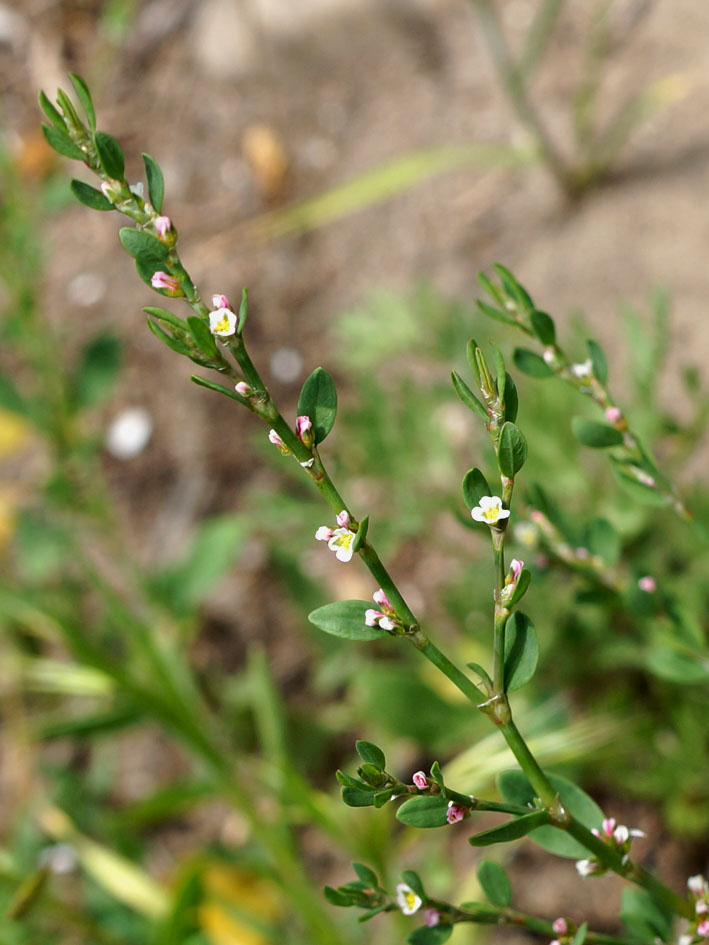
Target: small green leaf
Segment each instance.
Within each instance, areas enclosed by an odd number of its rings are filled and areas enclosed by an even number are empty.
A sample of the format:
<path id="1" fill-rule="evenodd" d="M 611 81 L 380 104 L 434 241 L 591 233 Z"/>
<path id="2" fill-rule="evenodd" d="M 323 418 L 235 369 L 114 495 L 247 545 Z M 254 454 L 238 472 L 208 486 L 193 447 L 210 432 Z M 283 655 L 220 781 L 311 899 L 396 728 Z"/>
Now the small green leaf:
<path id="1" fill-rule="evenodd" d="M 353 807 L 362 807 L 373 806 L 374 800 L 375 792 L 371 791 L 365 791 L 355 787 L 344 786 L 341 792 L 342 801 L 348 806 Z"/>
<path id="2" fill-rule="evenodd" d="M 610 425 L 580 417 L 573 417 L 571 424 L 571 428 L 574 435 L 581 444 L 591 448 L 606 448 L 623 444 L 623 433 Z"/>
<path id="3" fill-rule="evenodd" d="M 554 372 L 546 363 L 543 358 L 531 350 L 523 348 L 515 348 L 513 355 L 514 363 L 518 370 L 527 375 L 539 379 L 545 379 L 553 376 Z"/>
<path id="4" fill-rule="evenodd" d="M 481 379 L 475 351 L 478 347 L 477 342 L 473 339 L 469 339 L 466 345 L 466 359 L 479 389 L 481 386 Z"/>
<path id="5" fill-rule="evenodd" d="M 99 131 L 94 134 L 94 140 L 96 148 L 102 167 L 108 176 L 116 180 L 123 180 L 124 176 L 124 158 L 123 151 L 119 143 L 113 137 L 103 132 Z"/>
<path id="6" fill-rule="evenodd" d="M 572 941 L 571 945 L 584 945 L 586 938 L 588 930 L 588 922 L 586 921 L 579 927 Z"/>
<path id="7" fill-rule="evenodd" d="M 64 133 L 66 132 L 66 126 L 63 118 L 57 109 L 51 102 L 43 91 L 40 91 L 39 98 L 39 102 L 42 109 L 46 116 L 56 128 Z"/>
<path id="8" fill-rule="evenodd" d="M 435 926 L 422 926 L 413 931 L 406 939 L 407 945 L 442 945 L 451 937 L 453 930 L 453 924 L 441 923 Z"/>
<path id="9" fill-rule="evenodd" d="M 306 380 L 300 393 L 297 410 L 298 416 L 307 416 L 311 419 L 316 444 L 322 442 L 330 432 L 334 424 L 337 407 L 337 396 L 334 383 L 328 372 L 319 366 Z"/>
<path id="10" fill-rule="evenodd" d="M 490 418 L 484 406 L 472 392 L 455 370 L 451 372 L 452 382 L 456 393 L 463 404 L 474 412 L 478 414 L 485 423 L 489 422 Z"/>
<path id="11" fill-rule="evenodd" d="M 514 423 L 508 421 L 504 423 L 500 433 L 498 447 L 498 461 L 501 472 L 511 480 L 523 466 L 527 457 L 527 445 L 525 437 Z"/>
<path id="12" fill-rule="evenodd" d="M 402 880 L 408 885 L 411 890 L 423 900 L 427 900 L 427 895 L 419 874 L 413 870 L 404 870 L 402 873 Z"/>
<path id="13" fill-rule="evenodd" d="M 518 413 L 518 394 L 516 385 L 511 375 L 506 372 L 505 385 L 505 420 L 515 423 Z"/>
<path id="14" fill-rule="evenodd" d="M 194 315 L 188 315 L 186 321 L 191 334 L 200 351 L 208 357 L 217 361 L 223 361 L 222 357 L 217 347 L 214 337 L 203 320 Z"/>
<path id="15" fill-rule="evenodd" d="M 368 887 L 374 890 L 378 888 L 379 885 L 377 876 L 374 871 L 362 864 L 358 863 L 353 863 L 352 866 L 359 879 Z"/>
<path id="16" fill-rule="evenodd" d="M 658 507 L 665 506 L 669 503 L 669 498 L 652 486 L 639 481 L 630 473 L 625 471 L 622 465 L 615 464 L 614 470 L 620 483 L 630 495 L 637 500 L 646 504 Z"/>
<path id="17" fill-rule="evenodd" d="M 327 886 L 325 886 L 323 890 L 323 895 L 327 902 L 334 906 L 341 907 L 349 907 L 353 905 L 348 895 L 337 889 Z"/>
<path id="18" fill-rule="evenodd" d="M 520 572 L 518 577 L 515 583 L 515 587 L 511 597 L 506 605 L 509 607 L 515 605 L 520 601 L 528 589 L 531 579 L 531 572 L 524 568 Z"/>
<path id="19" fill-rule="evenodd" d="M 71 181 L 70 188 L 78 200 L 83 204 L 93 209 L 103 211 L 110 211 L 115 209 L 114 205 L 106 198 L 102 192 L 80 180 L 75 179 Z"/>
<path id="20" fill-rule="evenodd" d="M 367 641 L 381 639 L 388 636 L 387 632 L 375 627 L 368 627 L 365 623 L 365 612 L 372 607 L 369 601 L 348 600 L 322 606 L 314 611 L 309 616 L 309 621 L 322 630 L 332 635 L 345 639 L 360 641 Z"/>
<path id="21" fill-rule="evenodd" d="M 433 761 L 430 771 L 430 776 L 438 786 L 442 789 L 444 788 L 444 781 L 440 766 L 438 761 Z"/>
<path id="22" fill-rule="evenodd" d="M 588 829 L 599 829 L 604 816 L 597 804 L 578 786 L 562 777 L 545 772 L 551 786 L 558 794 L 565 808 Z M 529 837 L 546 850 L 559 856 L 580 859 L 588 855 L 588 851 L 564 831 L 551 826 L 543 826 Z M 521 770 L 504 771 L 498 778 L 498 789 L 505 800 L 509 803 L 525 806 L 534 803 L 535 793 Z"/>
<path id="23" fill-rule="evenodd" d="M 396 816 L 398 820 L 408 826 L 418 828 L 433 828 L 448 825 L 447 817 L 448 803 L 447 799 L 441 796 L 429 795 L 420 795 L 409 798 L 397 809 Z"/>
<path id="24" fill-rule="evenodd" d="M 587 347 L 591 361 L 594 376 L 604 387 L 607 382 L 608 376 L 608 366 L 605 354 L 600 346 L 593 339 L 587 339 Z"/>
<path id="25" fill-rule="evenodd" d="M 149 328 L 153 334 L 174 351 L 185 356 L 190 357 L 191 353 L 187 347 L 177 338 L 163 331 L 151 318 L 146 320 Z"/>
<path id="26" fill-rule="evenodd" d="M 480 833 L 469 838 L 469 843 L 474 846 L 485 846 L 503 842 L 507 842 L 518 839 L 527 835 L 539 827 L 549 824 L 551 818 L 549 812 L 545 810 L 540 810 L 508 821 L 503 824 Z"/>
<path id="27" fill-rule="evenodd" d="M 555 328 L 552 318 L 545 312 L 535 309 L 530 313 L 530 321 L 535 334 L 541 343 L 545 345 L 554 345 L 556 341 Z"/>
<path id="28" fill-rule="evenodd" d="M 480 863 L 477 872 L 477 877 L 483 890 L 492 904 L 506 908 L 510 905 L 512 897 L 512 888 L 508 877 L 504 869 L 495 861 L 485 860 Z"/>
<path id="29" fill-rule="evenodd" d="M 478 272 L 477 277 L 480 284 L 490 296 L 500 307 L 504 307 L 505 301 L 505 296 L 500 287 L 493 283 L 483 272 Z"/>
<path id="30" fill-rule="evenodd" d="M 43 125 L 41 127 L 46 140 L 53 149 L 60 154 L 74 160 L 86 161 L 86 156 L 67 134 L 58 127 Z"/>
<path id="31" fill-rule="evenodd" d="M 386 766 L 386 761 L 384 753 L 379 747 L 372 743 L 364 740 L 360 740 L 355 743 L 356 752 L 364 763 L 373 765 L 379 771 L 383 771 Z"/>
<path id="32" fill-rule="evenodd" d="M 352 547 L 353 554 L 356 554 L 365 542 L 369 525 L 369 516 L 366 514 L 360 522 Z"/>
<path id="33" fill-rule="evenodd" d="M 248 401 L 241 397 L 233 390 L 208 379 L 195 375 L 191 375 L 190 380 L 198 386 L 220 393 L 233 399 L 240 403 L 248 406 Z"/>
<path id="34" fill-rule="evenodd" d="M 489 496 L 492 494 L 488 483 L 482 471 L 478 467 L 474 467 L 465 474 L 462 485 L 464 501 L 468 509 L 472 511 L 472 509 L 479 505 L 480 499 L 484 496 Z"/>
<path id="35" fill-rule="evenodd" d="M 513 317 L 502 310 L 498 309 L 479 299 L 476 302 L 477 306 L 482 313 L 493 319 L 508 325 L 518 326 L 518 321 Z"/>
<path id="36" fill-rule="evenodd" d="M 145 168 L 148 191 L 150 202 L 159 215 L 162 213 L 163 202 L 164 198 L 164 181 L 162 172 L 157 162 L 148 153 L 142 153 L 142 156 Z"/>
<path id="37" fill-rule="evenodd" d="M 169 248 L 152 234 L 133 227 L 122 227 L 119 231 L 119 239 L 125 250 L 132 256 L 142 260 L 162 263 L 166 262 L 169 256 Z"/>
<path id="38" fill-rule="evenodd" d="M 148 314 L 169 325 L 183 332 L 186 328 L 186 322 L 173 313 L 162 308 L 151 306 L 145 306 L 142 310 Z"/>
<path id="39" fill-rule="evenodd" d="M 682 685 L 692 685 L 706 682 L 709 678 L 709 671 L 704 654 L 691 654 L 675 649 L 668 645 L 655 647 L 647 652 L 644 659 L 645 666 L 651 673 L 659 678 Z"/>
<path id="40" fill-rule="evenodd" d="M 494 264 L 493 267 L 500 278 L 504 289 L 508 296 L 516 302 L 519 307 L 526 311 L 530 311 L 534 309 L 534 304 L 529 294 L 513 275 L 510 270 L 500 264 Z"/>
<path id="41" fill-rule="evenodd" d="M 238 314 L 237 329 L 237 334 L 241 336 L 248 316 L 248 289 L 243 287 L 241 300 Z"/>
<path id="42" fill-rule="evenodd" d="M 505 628 L 505 691 L 514 691 L 525 685 L 533 676 L 536 670 L 539 655 L 536 631 L 530 619 L 524 614 L 518 611 L 508 617 Z"/>
<path id="43" fill-rule="evenodd" d="M 118 338 L 110 334 L 105 334 L 92 339 L 85 347 L 82 352 L 76 376 L 76 403 L 79 408 L 92 407 L 106 397 L 113 387 L 119 374 L 121 365 L 121 347 Z"/>
<path id="44" fill-rule="evenodd" d="M 73 73 L 69 73 L 69 76 L 75 89 L 77 95 L 85 111 L 91 131 L 95 133 L 96 127 L 96 119 L 95 112 L 90 92 L 86 83 L 81 77 Z"/>
<path id="45" fill-rule="evenodd" d="M 474 672 L 475 672 L 482 681 L 487 684 L 490 689 L 492 689 L 493 685 L 492 679 L 484 668 L 476 662 L 468 662 L 466 665 Z"/>

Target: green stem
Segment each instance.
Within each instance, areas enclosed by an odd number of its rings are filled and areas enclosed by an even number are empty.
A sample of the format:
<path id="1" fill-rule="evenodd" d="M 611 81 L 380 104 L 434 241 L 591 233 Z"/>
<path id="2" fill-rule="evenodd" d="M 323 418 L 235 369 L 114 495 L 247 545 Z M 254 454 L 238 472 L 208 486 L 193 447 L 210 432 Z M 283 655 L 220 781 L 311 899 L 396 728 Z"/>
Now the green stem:
<path id="1" fill-rule="evenodd" d="M 505 668 L 504 664 L 505 630 L 506 622 L 509 612 L 501 602 L 501 592 L 504 585 L 505 575 L 504 550 L 504 533 L 492 532 L 495 567 L 495 575 L 493 639 L 493 681 L 495 694 L 500 695 L 505 692 Z"/>
<path id="2" fill-rule="evenodd" d="M 453 683 L 477 709 L 489 698 L 464 674 L 419 630 L 409 637 L 419 651 L 434 665 L 450 679 Z"/>
<path id="3" fill-rule="evenodd" d="M 557 795 L 537 761 L 532 754 L 524 739 L 511 718 L 507 722 L 500 726 L 500 731 L 523 771 L 536 794 L 547 808 L 552 809 L 557 808 Z"/>
<path id="4" fill-rule="evenodd" d="M 456 923 L 500 924 L 521 927 L 551 937 L 557 937 L 551 922 L 513 909 L 486 904 L 474 909 L 475 904 L 471 904 L 466 909 L 455 909 L 454 918 Z M 628 940 L 589 931 L 584 940 L 592 945 L 629 945 Z"/>

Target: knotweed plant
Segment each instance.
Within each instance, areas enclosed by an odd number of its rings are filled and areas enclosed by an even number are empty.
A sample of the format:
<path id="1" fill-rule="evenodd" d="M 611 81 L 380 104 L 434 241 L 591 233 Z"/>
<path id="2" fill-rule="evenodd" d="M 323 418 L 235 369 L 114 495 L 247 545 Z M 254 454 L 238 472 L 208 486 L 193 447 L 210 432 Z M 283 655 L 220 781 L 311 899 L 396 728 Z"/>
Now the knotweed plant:
<path id="1" fill-rule="evenodd" d="M 488 535 L 495 574 L 491 595 L 491 652 L 488 664 L 456 665 L 424 629 L 369 538 L 369 517 L 352 508 L 330 476 L 321 448 L 336 420 L 337 394 L 330 374 L 317 366 L 304 383 L 292 423 L 280 413 L 246 347 L 247 293 L 235 304 L 217 289 L 204 299 L 179 257 L 177 230 L 165 212 L 163 178 L 157 161 L 143 154 L 147 188 L 126 181 L 122 148 L 110 135 L 98 130 L 89 90 L 81 78 L 72 75 L 73 87 L 86 115 L 82 118 L 67 95 L 60 90 L 56 108 L 42 92 L 40 103 L 50 123 L 42 127 L 49 144 L 62 155 L 82 162 L 100 179 L 99 189 L 75 179 L 71 186 L 76 197 L 90 208 L 121 213 L 134 223 L 119 230 L 120 243 L 134 259 L 138 274 L 162 299 L 181 301 L 189 311 L 184 318 L 163 307 L 147 306 L 148 327 L 160 341 L 221 379 L 193 376 L 195 384 L 234 401 L 260 419 L 269 442 L 317 489 L 329 510 L 314 530 L 314 538 L 345 567 L 364 566 L 372 576 L 372 600 L 347 600 L 326 604 L 309 615 L 313 625 L 349 644 L 393 639 L 413 647 L 457 688 L 475 713 L 482 713 L 508 745 L 519 766 L 498 778 L 499 797 L 470 796 L 447 783 L 436 760 L 425 771 L 391 771 L 382 748 L 364 739 L 356 744 L 359 763 L 353 774 L 337 771 L 344 803 L 354 808 L 395 806 L 397 820 L 410 829 L 454 830 L 473 847 L 487 847 L 529 837 L 552 854 L 575 860 L 580 880 L 613 873 L 630 885 L 622 903 L 626 934 L 616 937 L 596 932 L 569 916 L 541 917 L 513 909 L 511 882 L 498 862 L 483 860 L 477 875 L 488 901 L 457 904 L 428 894 L 425 877 L 406 869 L 395 888 L 386 888 L 368 865 L 354 864 L 356 880 L 324 892 L 331 905 L 363 909 L 362 920 L 384 912 L 399 912 L 419 923 L 407 938 L 414 945 L 444 943 L 459 923 L 519 926 L 562 945 L 675 942 L 694 945 L 709 937 L 709 888 L 703 876 L 690 877 L 687 890 L 673 890 L 635 858 L 633 846 L 642 831 L 620 824 L 571 781 L 543 770 L 515 722 L 512 694 L 530 682 L 538 663 L 537 633 L 520 606 L 530 588 L 531 574 L 520 558 L 506 559 L 506 542 L 512 526 L 524 523 L 517 509 L 516 488 L 527 458 L 528 444 L 518 424 L 518 390 L 500 352 L 469 342 L 467 354 L 472 380 L 453 374 L 454 390 L 488 432 L 495 460 L 487 473 L 475 465 L 463 477 L 462 490 L 469 525 Z M 600 346 L 590 342 L 588 359 L 574 364 L 557 344 L 555 325 L 507 269 L 497 266 L 498 284 L 483 276 L 483 284 L 495 303 L 480 302 L 485 313 L 520 328 L 542 346 L 542 355 L 522 349 L 515 354 L 516 367 L 532 375 L 560 377 L 591 398 L 604 413 L 604 423 L 582 420 L 573 425 L 578 438 L 588 446 L 610 448 L 621 479 L 659 499 L 686 520 L 690 511 L 641 442 L 608 389 L 608 370 Z M 532 509 L 525 526 L 538 528 L 562 557 L 561 542 L 543 509 Z M 499 825 L 480 831 L 476 819 L 481 812 L 495 812 L 505 818 Z M 636 593 L 652 596 L 657 590 L 653 576 L 642 575 Z M 603 565 L 590 562 L 603 576 Z"/>

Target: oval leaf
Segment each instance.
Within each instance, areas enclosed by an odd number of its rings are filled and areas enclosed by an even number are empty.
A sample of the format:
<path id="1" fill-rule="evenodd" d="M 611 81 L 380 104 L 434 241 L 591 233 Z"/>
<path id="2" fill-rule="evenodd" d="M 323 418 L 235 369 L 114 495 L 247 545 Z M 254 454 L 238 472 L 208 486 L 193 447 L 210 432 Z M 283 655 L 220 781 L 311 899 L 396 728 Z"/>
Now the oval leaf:
<path id="1" fill-rule="evenodd" d="M 369 601 L 349 600 L 326 605 L 315 610 L 309 616 L 309 621 L 322 630 L 334 636 L 349 640 L 366 641 L 381 639 L 388 636 L 387 632 L 375 627 L 368 627 L 365 623 L 365 612 L 372 607 Z"/>
<path id="2" fill-rule="evenodd" d="M 478 467 L 474 467 L 466 473 L 462 483 L 463 495 L 466 506 L 471 510 L 479 505 L 480 499 L 484 496 L 491 496 L 490 487 L 482 471 Z"/>
<path id="3" fill-rule="evenodd" d="M 578 441 L 589 448 L 606 448 L 623 444 L 623 433 L 610 425 L 580 417 L 573 417 L 571 424 L 572 432 Z"/>
<path id="4" fill-rule="evenodd" d="M 145 261 L 166 262 L 170 253 L 168 247 L 152 234 L 132 227 L 122 227 L 119 231 L 119 238 L 122 245 L 131 256 Z"/>
<path id="5" fill-rule="evenodd" d="M 476 302 L 477 306 L 482 313 L 491 318 L 505 324 L 517 326 L 518 324 L 517 320 L 503 311 L 494 307 L 483 301 L 478 299 Z"/>
<path id="6" fill-rule="evenodd" d="M 407 937 L 406 942 L 410 945 L 442 945 L 451 937 L 453 930 L 453 925 L 441 923 L 435 926 L 421 926 L 414 931 Z"/>
<path id="7" fill-rule="evenodd" d="M 534 830 L 550 822 L 550 813 L 545 810 L 539 810 L 511 820 L 503 824 L 480 833 L 469 838 L 469 843 L 474 846 L 485 846 L 515 840 L 530 834 Z"/>
<path id="8" fill-rule="evenodd" d="M 378 878 L 374 871 L 362 864 L 358 863 L 353 863 L 352 866 L 360 881 L 364 883 L 372 889 L 377 889 L 379 885 Z"/>
<path id="9" fill-rule="evenodd" d="M 508 618 L 505 628 L 505 691 L 511 692 L 520 688 L 532 678 L 536 670 L 539 652 L 536 631 L 530 619 L 524 614 L 518 611 L 514 613 Z"/>
<path id="10" fill-rule="evenodd" d="M 500 434 L 498 448 L 498 460 L 501 472 L 508 478 L 513 478 L 523 466 L 527 457 L 527 444 L 524 436 L 514 423 L 507 421 L 503 426 Z"/>
<path id="11" fill-rule="evenodd" d="M 44 91 L 40 91 L 39 96 L 39 102 L 42 109 L 46 116 L 56 128 L 65 133 L 66 126 L 63 118 L 57 109 L 49 100 Z"/>
<path id="12" fill-rule="evenodd" d="M 587 339 L 587 347 L 592 364 L 593 373 L 596 378 L 602 385 L 606 384 L 608 377 L 608 366 L 605 354 L 600 346 L 593 339 Z"/>
<path id="13" fill-rule="evenodd" d="M 567 810 L 588 829 L 598 829 L 604 817 L 603 813 L 594 800 L 575 784 L 560 776 L 544 772 Z M 588 851 L 564 831 L 551 826 L 544 826 L 530 834 L 530 839 L 548 851 L 563 857 L 580 859 L 588 856 Z M 502 772 L 498 779 L 498 788 L 504 799 L 510 803 L 525 805 L 534 802 L 534 791 L 521 770 Z"/>
<path id="14" fill-rule="evenodd" d="M 386 763 L 384 752 L 379 747 L 372 743 L 364 740 L 360 740 L 355 743 L 357 753 L 363 762 L 373 765 L 377 769 L 381 771 L 385 769 Z"/>
<path id="15" fill-rule="evenodd" d="M 75 89 L 77 95 L 84 109 L 92 132 L 96 131 L 96 121 L 95 112 L 90 92 L 86 83 L 81 77 L 73 73 L 69 73 L 69 76 Z"/>
<path id="16" fill-rule="evenodd" d="M 518 393 L 514 380 L 510 374 L 506 372 L 505 381 L 505 401 L 504 405 L 505 411 L 505 419 L 514 423 L 517 417 L 518 411 Z"/>
<path id="17" fill-rule="evenodd" d="M 47 142 L 58 153 L 71 159 L 77 160 L 86 161 L 86 156 L 65 132 L 54 126 L 48 126 L 43 124 L 41 128 Z"/>
<path id="18" fill-rule="evenodd" d="M 422 900 L 426 900 L 428 898 L 421 879 L 418 873 L 413 870 L 404 870 L 402 873 L 402 879 Z"/>
<path id="19" fill-rule="evenodd" d="M 515 587 L 512 595 L 508 602 L 508 608 L 518 603 L 522 598 L 528 589 L 531 579 L 531 572 L 524 568 L 523 567 L 515 583 Z"/>
<path id="20" fill-rule="evenodd" d="M 446 815 L 448 808 L 448 802 L 443 796 L 420 795 L 408 799 L 398 808 L 396 816 L 399 821 L 410 827 L 423 828 L 445 827 L 448 823 Z"/>
<path id="21" fill-rule="evenodd" d="M 116 180 L 123 180 L 124 176 L 124 158 L 123 151 L 119 143 L 113 137 L 103 132 L 99 131 L 94 134 L 94 140 L 96 148 L 101 164 L 108 176 Z"/>
<path id="22" fill-rule="evenodd" d="M 521 348 L 516 348 L 513 354 L 513 359 L 516 367 L 523 373 L 535 378 L 542 379 L 552 377 L 554 373 L 541 356 L 527 349 Z"/>
<path id="23" fill-rule="evenodd" d="M 530 315 L 530 319 L 533 330 L 540 342 L 545 345 L 554 345 L 556 340 L 554 321 L 546 312 L 534 309 Z"/>
<path id="24" fill-rule="evenodd" d="M 103 211 L 110 211 L 115 209 L 113 204 L 106 198 L 102 192 L 80 180 L 75 179 L 71 181 L 70 188 L 78 200 L 83 204 L 93 209 Z"/>
<path id="25" fill-rule="evenodd" d="M 318 367 L 306 380 L 300 393 L 297 411 L 299 416 L 307 416 L 311 419 L 316 444 L 322 442 L 332 429 L 335 419 L 337 407 L 337 396 L 334 383 L 330 375 L 322 367 Z"/>
<path id="26" fill-rule="evenodd" d="M 148 153 L 143 153 L 142 155 L 145 168 L 150 202 L 155 210 L 160 214 L 162 211 L 164 196 L 164 181 L 161 169 L 155 160 Z"/>
<path id="27" fill-rule="evenodd" d="M 372 806 L 374 803 L 375 792 L 371 791 L 366 791 L 355 787 L 345 786 L 341 792 L 342 801 L 348 806 L 353 807 L 363 807 Z"/>
<path id="28" fill-rule="evenodd" d="M 481 886 L 488 898 L 493 904 L 503 907 L 509 907 L 512 896 L 512 888 L 508 877 L 504 869 L 497 862 L 485 860 L 478 866 L 477 876 Z"/>
<path id="29" fill-rule="evenodd" d="M 200 350 L 208 357 L 218 361 L 222 359 L 213 336 L 203 320 L 194 315 L 189 315 L 186 320 L 188 326 L 191 334 Z"/>

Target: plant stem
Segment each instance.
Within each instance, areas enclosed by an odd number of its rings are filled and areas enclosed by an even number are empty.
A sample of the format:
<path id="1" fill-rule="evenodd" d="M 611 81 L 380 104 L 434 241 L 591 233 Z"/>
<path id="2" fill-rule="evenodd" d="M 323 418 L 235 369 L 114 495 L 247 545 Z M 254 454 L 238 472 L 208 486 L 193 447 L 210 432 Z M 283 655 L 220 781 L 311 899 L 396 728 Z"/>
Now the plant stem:
<path id="1" fill-rule="evenodd" d="M 493 625 L 493 681 L 495 694 L 502 695 L 505 690 L 505 671 L 504 660 L 505 638 L 505 625 L 509 613 L 502 603 L 501 598 L 501 592 L 504 585 L 505 574 L 504 553 L 504 532 L 492 533 L 495 568 L 494 612 Z"/>
<path id="2" fill-rule="evenodd" d="M 466 908 L 456 909 L 454 916 L 456 924 L 464 922 L 483 924 L 496 924 L 518 926 L 551 937 L 557 937 L 551 922 L 532 915 L 505 907 L 500 907 L 490 904 L 481 904 L 478 909 L 476 903 L 469 903 Z M 628 940 L 589 931 L 584 940 L 592 945 L 630 945 Z"/>

